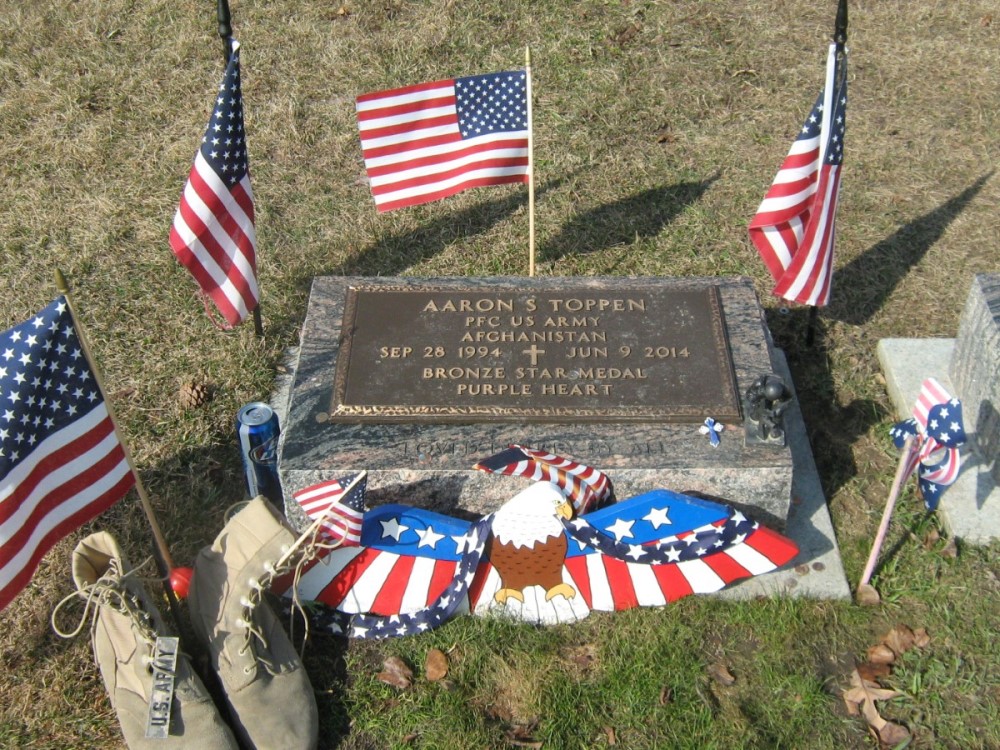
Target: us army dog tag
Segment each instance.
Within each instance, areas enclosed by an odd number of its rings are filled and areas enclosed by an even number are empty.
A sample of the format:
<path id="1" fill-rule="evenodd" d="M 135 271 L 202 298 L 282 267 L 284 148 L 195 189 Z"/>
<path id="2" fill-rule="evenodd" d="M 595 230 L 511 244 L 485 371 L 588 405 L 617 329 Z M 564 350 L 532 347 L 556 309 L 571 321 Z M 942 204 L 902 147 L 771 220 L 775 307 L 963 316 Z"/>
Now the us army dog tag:
<path id="1" fill-rule="evenodd" d="M 153 671 L 153 685 L 149 701 L 145 738 L 152 739 L 167 739 L 169 732 L 171 711 L 175 681 L 175 673 L 179 644 L 177 637 L 157 637 L 155 644 L 152 667 Z"/>

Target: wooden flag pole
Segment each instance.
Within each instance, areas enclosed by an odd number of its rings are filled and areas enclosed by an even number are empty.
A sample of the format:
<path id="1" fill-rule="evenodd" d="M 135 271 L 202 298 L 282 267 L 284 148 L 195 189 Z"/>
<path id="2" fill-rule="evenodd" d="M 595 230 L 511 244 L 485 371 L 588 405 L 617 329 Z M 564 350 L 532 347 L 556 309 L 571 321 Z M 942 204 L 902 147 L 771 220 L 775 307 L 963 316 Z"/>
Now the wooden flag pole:
<path id="1" fill-rule="evenodd" d="M 232 32 L 230 11 L 227 0 L 217 0 L 218 33 L 223 43 L 224 55 L 224 66 L 228 66 L 229 61 L 232 51 L 231 42 Z M 263 337 L 263 329 L 260 308 L 260 300 L 258 299 L 257 304 L 252 312 L 255 332 L 258 337 Z"/>
<path id="2" fill-rule="evenodd" d="M 533 117 L 530 48 L 526 47 L 525 55 L 526 65 L 526 93 L 528 142 L 528 167 L 529 229 L 529 276 L 533 277 L 535 273 L 535 198 L 533 160 Z"/>
<path id="3" fill-rule="evenodd" d="M 136 469 L 127 444 L 122 438 L 112 404 L 107 394 L 101 373 L 92 356 L 88 341 L 81 322 L 76 316 L 70 294 L 68 283 L 61 270 L 57 269 L 55 273 L 55 280 L 58 291 L 65 297 L 70 314 L 77 331 L 82 351 L 94 375 L 97 384 L 105 398 L 105 405 L 116 435 L 135 481 L 135 489 L 139 495 L 142 507 L 153 533 L 159 571 L 166 580 L 175 567 L 145 487 Z M 167 591 L 172 593 L 170 586 L 166 584 Z"/>
<path id="4" fill-rule="evenodd" d="M 872 575 L 887 532 L 890 519 L 903 484 L 907 477 L 907 469 L 912 459 L 912 455 L 917 446 L 915 438 L 911 436 L 906 438 L 886 505 L 872 548 L 858 586 L 857 594 L 859 599 L 863 603 L 874 603 L 878 601 L 878 595 L 870 587 L 869 582 Z"/>

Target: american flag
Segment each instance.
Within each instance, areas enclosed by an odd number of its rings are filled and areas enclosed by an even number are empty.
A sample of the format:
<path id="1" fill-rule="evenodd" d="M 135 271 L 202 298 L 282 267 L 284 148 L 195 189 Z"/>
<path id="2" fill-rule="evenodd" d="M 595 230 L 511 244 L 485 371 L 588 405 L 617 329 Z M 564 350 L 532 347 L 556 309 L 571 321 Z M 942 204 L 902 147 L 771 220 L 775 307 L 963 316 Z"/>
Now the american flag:
<path id="1" fill-rule="evenodd" d="M 256 271 L 256 239 L 254 223 L 254 205 L 248 169 L 240 79 L 239 46 L 234 40 L 231 54 L 202 143 L 197 153 L 170 231 L 170 245 L 179 261 L 193 274 L 203 293 L 211 299 L 229 326 L 234 326 L 245 320 L 257 306 L 259 295 Z"/>
<path id="2" fill-rule="evenodd" d="M 904 479 L 909 477 L 917 467 L 918 485 L 928 510 L 935 510 L 945 488 L 956 481 L 961 467 L 961 457 L 958 449 L 966 440 L 960 401 L 952 397 L 944 387 L 934 378 L 927 378 L 922 384 L 920 393 L 911 418 L 895 425 L 890 432 L 897 448 L 902 448 L 907 438 L 913 440 L 904 471 Z"/>
<path id="3" fill-rule="evenodd" d="M 439 81 L 362 95 L 357 98 L 357 114 L 364 161 L 376 206 L 380 212 L 435 201 L 472 187 L 527 182 L 529 173 L 527 70 L 515 70 Z"/>
<path id="4" fill-rule="evenodd" d="M 305 513 L 314 521 L 321 519 L 320 527 L 326 536 L 335 541 L 343 540 L 343 545 L 356 546 L 360 543 L 360 535 L 365 512 L 364 507 L 364 497 L 366 489 L 366 476 L 363 472 L 339 479 L 316 484 L 294 493 L 293 496 Z"/>
<path id="5" fill-rule="evenodd" d="M 773 294 L 791 301 L 816 306 L 828 305 L 832 280 L 836 213 L 842 163 L 847 98 L 846 51 L 837 54 L 837 44 L 830 44 L 825 85 L 749 227 L 749 234 L 776 283 Z"/>
<path id="6" fill-rule="evenodd" d="M 60 296 L 37 315 L 0 334 L 0 532 L 0 609 L 4 608 L 29 581 L 41 558 L 55 543 L 114 504 L 126 494 L 135 481 L 99 387 L 85 357 L 65 298 Z"/>

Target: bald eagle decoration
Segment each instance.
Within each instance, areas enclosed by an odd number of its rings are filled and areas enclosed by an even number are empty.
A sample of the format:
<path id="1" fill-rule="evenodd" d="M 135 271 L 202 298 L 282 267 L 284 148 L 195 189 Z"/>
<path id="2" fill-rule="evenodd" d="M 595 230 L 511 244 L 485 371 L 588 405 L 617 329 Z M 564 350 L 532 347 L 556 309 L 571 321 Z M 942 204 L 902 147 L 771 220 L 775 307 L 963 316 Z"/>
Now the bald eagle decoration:
<path id="1" fill-rule="evenodd" d="M 756 523 L 731 507 L 666 490 L 656 490 L 616 502 L 610 481 L 603 473 L 566 458 L 516 445 L 475 465 L 483 471 L 528 477 L 536 481 L 495 511 L 474 523 L 406 505 L 382 505 L 365 512 L 358 498 L 358 479 L 322 484 L 354 488 L 351 512 L 359 517 L 360 534 L 336 534 L 336 526 L 325 524 L 335 547 L 304 570 L 297 586 L 297 598 L 316 603 L 309 608 L 312 626 L 359 638 L 397 637 L 435 628 L 459 613 L 500 614 L 533 623 L 552 624 L 582 620 L 591 610 L 612 611 L 641 606 L 662 606 L 687 594 L 714 592 L 734 581 L 774 570 L 792 560 L 799 551 L 793 541 Z M 315 518 L 345 513 L 336 496 L 323 510 L 307 510 Z M 295 493 L 297 499 L 316 496 L 315 487 Z"/>

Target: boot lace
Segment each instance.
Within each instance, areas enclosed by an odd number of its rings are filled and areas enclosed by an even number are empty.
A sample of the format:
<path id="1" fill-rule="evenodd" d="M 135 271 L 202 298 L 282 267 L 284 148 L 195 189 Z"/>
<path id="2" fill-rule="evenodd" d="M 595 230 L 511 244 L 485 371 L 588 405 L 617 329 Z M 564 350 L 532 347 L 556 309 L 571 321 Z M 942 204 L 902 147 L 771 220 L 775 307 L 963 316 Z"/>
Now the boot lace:
<path id="1" fill-rule="evenodd" d="M 95 581 L 68 595 L 58 602 L 50 616 L 51 627 L 58 637 L 72 639 L 81 633 L 89 617 L 92 635 L 96 627 L 101 607 L 107 607 L 131 619 L 150 652 L 142 657 L 143 663 L 148 666 L 153 663 L 151 653 L 157 636 L 152 616 L 141 598 L 126 586 L 126 582 L 131 579 L 139 580 L 138 571 L 149 562 L 150 558 L 128 572 L 122 572 L 119 559 L 113 558 L 109 562 L 108 569 Z M 69 602 L 84 598 L 84 608 L 75 627 L 68 631 L 61 628 L 56 620 Z"/>
<path id="2" fill-rule="evenodd" d="M 295 613 L 298 612 L 304 624 L 304 633 L 299 651 L 300 659 L 304 654 L 305 646 L 309 636 L 309 621 L 299 595 L 298 588 L 305 567 L 313 561 L 322 557 L 343 543 L 343 538 L 333 540 L 317 526 L 308 528 L 292 545 L 282 545 L 281 555 L 276 561 L 264 561 L 263 571 L 259 576 L 248 580 L 249 590 L 240 600 L 243 610 L 235 625 L 245 632 L 244 642 L 238 652 L 242 656 L 252 649 L 257 660 L 273 674 L 277 666 L 263 654 L 269 649 L 266 637 L 256 621 L 254 612 L 277 581 L 290 573 L 292 577 L 290 588 L 293 606 L 289 626 L 289 637 L 294 643 Z M 252 668 L 247 666 L 244 671 L 248 674 Z M 254 648 L 254 643 L 260 643 L 260 649 Z"/>

